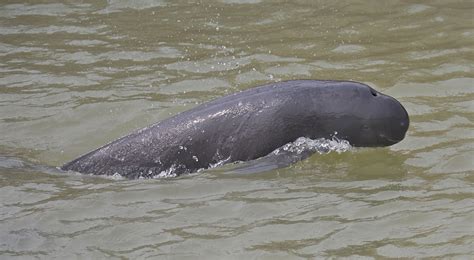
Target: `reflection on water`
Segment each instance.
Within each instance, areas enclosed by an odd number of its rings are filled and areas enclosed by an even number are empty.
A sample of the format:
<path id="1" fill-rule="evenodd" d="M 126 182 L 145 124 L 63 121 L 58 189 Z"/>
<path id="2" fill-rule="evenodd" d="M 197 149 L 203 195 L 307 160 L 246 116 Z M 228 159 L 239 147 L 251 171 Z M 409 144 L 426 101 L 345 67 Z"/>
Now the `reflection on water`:
<path id="1" fill-rule="evenodd" d="M 474 213 L 473 202 L 474 103 L 472 54 L 474 38 L 472 1 L 425 2 L 419 5 L 404 1 L 368 3 L 364 1 L 300 1 L 220 0 L 200 2 L 174 1 L 116 1 L 84 3 L 7 1 L 0 6 L 0 256 L 28 258 L 97 258 L 112 257 L 145 258 L 207 256 L 226 258 L 304 258 L 333 256 L 340 258 L 421 257 L 468 258 L 473 255 Z M 411 116 L 411 125 L 406 140 L 389 148 L 356 149 L 341 153 L 317 154 L 290 166 L 257 174 L 237 174 L 234 166 L 226 166 L 175 179 L 136 181 L 113 180 L 58 172 L 54 167 L 127 133 L 195 106 L 205 101 L 267 82 L 299 78 L 355 80 L 367 83 L 401 101 Z"/>

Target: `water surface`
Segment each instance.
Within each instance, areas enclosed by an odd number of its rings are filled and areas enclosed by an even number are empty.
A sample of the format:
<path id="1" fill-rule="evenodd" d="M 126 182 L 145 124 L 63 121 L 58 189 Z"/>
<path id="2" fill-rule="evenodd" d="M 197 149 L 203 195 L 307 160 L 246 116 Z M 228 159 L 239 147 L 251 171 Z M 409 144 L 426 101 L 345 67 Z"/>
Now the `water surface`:
<path id="1" fill-rule="evenodd" d="M 378 2 L 356 1 L 275 1 L 253 0 L 189 1 L 130 1 L 112 0 L 74 3 L 47 1 L 2 1 L 0 8 L 0 258 L 170 258 L 289 259 L 325 257 L 372 259 L 401 257 L 470 259 L 474 253 L 474 162 L 474 79 L 473 66 L 474 26 L 472 1 L 392 1 Z M 411 125 L 405 140 L 389 148 L 352 149 L 342 153 L 317 154 L 292 166 L 256 174 L 233 174 L 231 165 L 175 179 L 126 181 L 61 173 L 52 168 L 130 132 L 215 98 L 272 81 L 302 78 L 352 80 L 363 82 L 400 100 L 411 115 Z"/>

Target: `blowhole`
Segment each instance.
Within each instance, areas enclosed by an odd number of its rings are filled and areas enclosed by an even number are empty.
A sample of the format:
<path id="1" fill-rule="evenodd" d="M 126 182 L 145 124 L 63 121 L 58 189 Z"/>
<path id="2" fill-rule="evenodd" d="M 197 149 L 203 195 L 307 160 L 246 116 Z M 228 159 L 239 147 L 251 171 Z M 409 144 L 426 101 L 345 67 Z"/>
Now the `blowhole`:
<path id="1" fill-rule="evenodd" d="M 371 89 L 370 90 L 370 91 L 373 96 L 377 96 L 377 92 L 375 90 Z"/>

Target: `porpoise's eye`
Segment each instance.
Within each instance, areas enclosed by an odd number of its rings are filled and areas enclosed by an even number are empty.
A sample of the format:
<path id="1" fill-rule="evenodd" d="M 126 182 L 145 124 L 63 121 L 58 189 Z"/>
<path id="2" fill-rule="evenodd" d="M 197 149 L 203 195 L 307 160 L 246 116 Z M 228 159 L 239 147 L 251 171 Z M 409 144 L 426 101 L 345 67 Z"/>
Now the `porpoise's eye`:
<path id="1" fill-rule="evenodd" d="M 375 90 L 371 89 L 370 90 L 370 91 L 373 96 L 377 96 L 377 92 Z"/>

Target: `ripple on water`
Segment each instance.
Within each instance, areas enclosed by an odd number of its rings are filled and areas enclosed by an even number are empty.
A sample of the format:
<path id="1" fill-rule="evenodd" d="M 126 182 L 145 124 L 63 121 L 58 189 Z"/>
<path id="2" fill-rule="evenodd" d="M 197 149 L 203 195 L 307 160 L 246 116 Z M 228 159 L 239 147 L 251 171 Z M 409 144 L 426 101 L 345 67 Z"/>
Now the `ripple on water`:
<path id="1" fill-rule="evenodd" d="M 262 0 L 219 0 L 222 2 L 228 4 L 256 4 L 262 2 Z"/>
<path id="2" fill-rule="evenodd" d="M 280 57 L 275 55 L 265 54 L 260 55 L 238 56 L 231 55 L 222 57 L 217 57 L 195 61 L 181 61 L 165 65 L 166 68 L 170 70 L 178 70 L 196 73 L 206 73 L 215 72 L 236 70 L 244 68 L 249 65 L 254 63 L 267 62 L 267 63 L 272 62 L 284 62 L 301 61 L 301 59 L 288 57 Z"/>
<path id="3" fill-rule="evenodd" d="M 458 96 L 462 96 L 468 94 L 473 94 L 474 90 L 471 86 L 473 85 L 474 79 L 470 78 L 454 78 L 446 80 L 436 82 L 426 83 L 414 83 L 402 82 L 398 83 L 387 91 L 385 93 L 393 96 L 402 97 L 437 97 Z"/>
<path id="4" fill-rule="evenodd" d="M 298 64 L 292 63 L 294 64 L 290 64 L 281 66 L 277 66 L 271 67 L 265 70 L 266 73 L 282 76 L 286 76 L 290 75 L 293 76 L 297 76 L 310 77 L 314 68 L 314 67 L 308 65 Z"/>
<path id="5" fill-rule="evenodd" d="M 206 79 L 185 80 L 174 83 L 168 84 L 164 84 L 160 88 L 160 93 L 171 94 L 184 93 L 188 92 L 201 91 L 207 91 L 214 90 L 220 88 L 229 88 L 230 84 L 226 81 L 220 79 L 214 78 L 204 78 Z"/>
<path id="6" fill-rule="evenodd" d="M 416 4 L 409 6 L 407 9 L 407 13 L 410 14 L 415 14 L 423 12 L 431 8 L 430 6 L 421 4 Z"/>
<path id="7" fill-rule="evenodd" d="M 73 35 L 95 35 L 99 33 L 99 31 L 107 27 L 104 25 L 89 26 L 87 27 L 69 25 L 71 26 L 62 26 L 52 25 L 44 27 L 31 26 L 21 25 L 9 27 L 0 27 L 0 35 L 23 35 L 27 34 L 36 35 L 50 35 L 58 33 L 67 33 Z"/>
<path id="8" fill-rule="evenodd" d="M 64 63 L 91 64 L 99 62 L 122 61 L 127 60 L 135 62 L 141 62 L 148 61 L 161 58 L 175 58 L 181 54 L 179 51 L 173 48 L 163 47 L 156 50 L 147 52 L 141 51 L 111 51 L 105 52 L 98 54 L 93 54 L 87 51 L 83 51 L 72 53 L 58 53 L 51 56 L 55 62 L 60 61 Z"/>
<path id="9" fill-rule="evenodd" d="M 167 2 L 164 0 L 137 0 L 133 1 L 121 0 L 111 0 L 107 1 L 107 5 L 108 6 L 96 13 L 102 14 L 106 14 L 118 12 L 125 12 L 127 9 L 140 10 L 159 7 L 163 7 L 167 5 Z"/>
<path id="10" fill-rule="evenodd" d="M 65 16 L 70 14 L 74 14 L 82 12 L 89 11 L 92 5 L 88 4 L 70 4 L 54 3 L 49 4 L 15 4 L 3 5 L 0 9 L 0 17 L 10 18 L 14 18 L 20 16 L 30 16 L 34 15 L 49 16 Z"/>
<path id="11" fill-rule="evenodd" d="M 333 52 L 346 54 L 349 53 L 358 53 L 364 51 L 366 48 L 362 46 L 358 45 L 355 45 L 348 44 L 344 45 L 340 45 L 331 51 Z"/>

